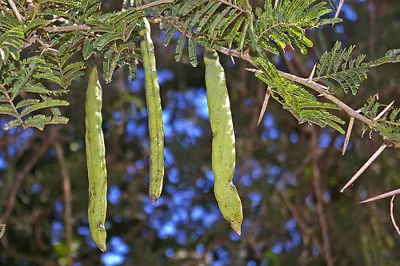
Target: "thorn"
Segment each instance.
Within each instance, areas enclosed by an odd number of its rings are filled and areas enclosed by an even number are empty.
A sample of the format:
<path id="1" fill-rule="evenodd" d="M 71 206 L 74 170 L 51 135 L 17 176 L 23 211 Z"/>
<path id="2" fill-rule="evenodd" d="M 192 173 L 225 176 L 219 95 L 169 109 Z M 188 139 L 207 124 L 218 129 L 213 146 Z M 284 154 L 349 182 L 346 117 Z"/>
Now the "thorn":
<path id="1" fill-rule="evenodd" d="M 270 87 L 268 86 L 266 91 L 264 99 L 260 113 L 257 124 L 258 127 L 265 113 L 267 105 L 268 105 L 269 97 L 270 99 Z"/>
<path id="2" fill-rule="evenodd" d="M 233 56 L 230 56 L 230 58 L 233 64 L 235 65 L 235 61 Z"/>
<path id="3" fill-rule="evenodd" d="M 341 190 L 342 194 L 347 187 L 348 187 L 369 167 L 377 158 L 385 149 L 387 146 L 386 144 L 382 144 L 380 147 L 369 159 L 359 170 L 346 184 Z"/>
<path id="4" fill-rule="evenodd" d="M 308 76 L 308 81 L 311 81 L 313 79 L 315 72 L 317 64 L 318 63 L 315 63 L 313 68 L 311 72 L 309 78 Z"/>
<path id="5" fill-rule="evenodd" d="M 341 10 L 344 3 L 344 0 L 340 0 L 337 10 L 335 14 L 334 18 L 338 18 L 339 15 Z M 333 24 L 332 25 L 333 27 Z"/>
<path id="6" fill-rule="evenodd" d="M 329 88 L 326 88 L 324 92 L 318 95 L 319 97 L 324 96 L 329 92 Z"/>
<path id="7" fill-rule="evenodd" d="M 244 69 L 250 72 L 257 73 L 261 73 L 263 72 L 257 69 L 247 68 Z"/>
<path id="8" fill-rule="evenodd" d="M 395 101 L 394 99 L 387 107 L 386 105 L 386 107 L 383 111 L 378 114 L 379 115 L 375 117 L 374 120 L 375 121 L 382 117 L 393 105 Z"/>
<path id="9" fill-rule="evenodd" d="M 344 155 L 347 149 L 347 148 L 351 134 L 355 119 L 353 118 L 355 117 L 351 117 L 349 123 L 348 129 L 346 135 L 346 136 L 342 150 L 342 156 Z M 357 113 L 360 113 L 361 111 L 361 109 L 356 110 Z"/>
<path id="10" fill-rule="evenodd" d="M 400 189 L 395 189 L 397 190 L 392 190 L 392 191 L 381 194 L 374 197 L 372 197 L 363 201 L 360 202 L 361 204 L 375 201 L 389 197 L 394 196 L 400 194 Z"/>
<path id="11" fill-rule="evenodd" d="M 355 117 L 351 117 L 349 123 L 348 129 L 346 135 L 346 136 L 342 150 L 342 156 L 344 155 L 347 149 L 347 148 L 351 134 L 355 119 L 353 118 Z"/>

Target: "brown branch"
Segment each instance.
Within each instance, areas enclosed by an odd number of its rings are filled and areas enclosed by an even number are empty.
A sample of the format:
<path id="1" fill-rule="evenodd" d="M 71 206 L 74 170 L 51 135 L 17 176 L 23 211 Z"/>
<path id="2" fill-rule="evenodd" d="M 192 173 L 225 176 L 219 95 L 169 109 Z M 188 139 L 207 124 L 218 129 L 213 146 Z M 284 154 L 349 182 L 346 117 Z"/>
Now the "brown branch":
<path id="1" fill-rule="evenodd" d="M 18 251 L 12 248 L 10 248 L 5 251 L 6 256 L 13 257 L 17 260 L 24 260 L 30 262 L 32 262 L 39 265 L 48 266 L 56 266 L 57 264 L 53 261 L 50 259 L 45 258 L 43 257 L 35 256 L 30 254 L 26 254 Z"/>
<path id="2" fill-rule="evenodd" d="M 60 26 L 52 26 L 44 27 L 43 29 L 45 32 L 52 33 L 66 32 L 77 31 L 87 31 L 91 29 L 91 26 L 90 26 L 83 24 L 81 25 Z M 172 3 L 176 1 L 174 0 L 158 0 L 160 1 L 156 1 L 136 7 L 135 10 L 139 11 L 159 5 L 168 3 Z M 161 18 L 152 18 L 151 20 L 152 24 L 157 24 L 161 22 Z"/>
<path id="3" fill-rule="evenodd" d="M 324 245 L 324 249 L 325 259 L 328 266 L 334 266 L 333 261 L 330 243 L 329 230 L 324 208 L 323 196 L 321 184 L 321 175 L 318 163 L 319 157 L 318 155 L 319 145 L 318 137 L 319 135 L 315 126 L 313 126 L 312 130 L 312 134 L 311 147 L 312 145 L 311 153 L 312 159 L 311 157 L 312 175 L 312 183 L 316 199 L 317 204 L 316 204 L 319 221 L 322 231 L 322 237 Z"/>
<path id="4" fill-rule="evenodd" d="M 90 29 L 91 29 L 91 27 L 84 24 L 83 25 L 79 25 L 63 26 L 51 26 L 45 27 L 42 29 L 46 32 L 53 33 L 61 32 L 80 31 L 86 31 Z"/>
<path id="5" fill-rule="evenodd" d="M 344 110 L 348 115 L 357 119 L 371 127 L 374 125 L 373 121 L 362 115 L 358 113 L 353 109 L 332 95 L 328 93 L 329 89 L 328 87 L 322 85 L 310 80 L 302 78 L 280 71 L 278 71 L 280 75 L 281 76 L 295 82 L 310 88 L 319 93 L 324 97 L 330 101 L 334 103 Z"/>
<path id="6" fill-rule="evenodd" d="M 153 7 L 159 5 L 169 3 L 173 3 L 176 1 L 174 0 L 159 0 L 157 1 L 151 2 L 147 4 L 145 4 L 141 6 L 136 7 L 135 10 L 138 11 Z"/>
<path id="7" fill-rule="evenodd" d="M 66 230 L 65 233 L 66 242 L 67 250 L 67 256 L 68 266 L 73 266 L 72 245 L 72 215 L 71 192 L 71 184 L 70 177 L 64 155 L 63 149 L 59 141 L 55 141 L 55 145 L 57 157 L 61 170 L 63 181 L 63 190 L 65 206 L 64 221 Z"/>
<path id="8" fill-rule="evenodd" d="M 283 189 L 278 189 L 278 192 L 282 199 L 284 204 L 295 219 L 301 230 L 306 236 L 313 240 L 315 245 L 320 247 L 321 245 L 318 240 L 318 239 L 313 236 L 312 228 L 311 230 L 304 219 L 304 218 L 301 214 L 291 202 L 287 197 Z"/>
<path id="9" fill-rule="evenodd" d="M 329 88 L 323 85 L 317 83 L 308 79 L 303 78 L 278 70 L 279 75 L 287 79 L 295 82 L 312 89 L 317 92 L 322 96 L 334 103 L 344 110 L 348 115 L 357 119 L 371 127 L 375 126 L 375 122 L 362 115 L 332 95 L 328 93 Z M 256 73 L 263 73 L 263 71 L 256 69 L 247 69 L 248 71 Z"/>

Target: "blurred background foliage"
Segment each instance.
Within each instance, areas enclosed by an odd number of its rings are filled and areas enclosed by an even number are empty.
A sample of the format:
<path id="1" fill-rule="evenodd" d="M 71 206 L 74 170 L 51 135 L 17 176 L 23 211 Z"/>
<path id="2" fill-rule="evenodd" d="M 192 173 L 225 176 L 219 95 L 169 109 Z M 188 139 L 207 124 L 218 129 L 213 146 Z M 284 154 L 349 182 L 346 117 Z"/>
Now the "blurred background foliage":
<path id="1" fill-rule="evenodd" d="M 242 198 L 245 219 L 240 237 L 235 234 L 221 216 L 212 191 L 213 178 L 211 170 L 211 135 L 204 84 L 204 66 L 201 60 L 197 68 L 190 67 L 187 53 L 179 64 L 173 60 L 175 46 L 162 47 L 163 36 L 156 25 L 153 32 L 162 97 L 165 134 L 165 152 L 166 168 L 164 192 L 155 206 L 148 197 L 149 146 L 143 70 L 139 66 L 136 80 L 130 83 L 126 70 L 116 72 L 112 83 L 104 86 L 103 127 L 106 142 L 109 186 L 108 193 L 109 204 L 107 216 L 108 250 L 103 255 L 91 241 L 87 221 L 87 178 L 84 143 L 84 99 L 86 77 L 74 82 L 68 96 L 71 106 L 62 109 L 70 120 L 67 126 L 48 126 L 44 131 L 15 129 L 0 132 L 0 214 L 4 215 L 11 194 L 17 192 L 15 206 L 8 218 L 6 233 L 0 243 L 0 265 L 69 265 L 67 246 L 71 245 L 74 265 L 353 265 L 400 265 L 400 238 L 392 226 L 389 215 L 389 199 L 361 206 L 358 202 L 371 196 L 400 187 L 399 167 L 400 151 L 388 148 L 353 186 L 342 194 L 339 190 L 381 144 L 381 137 L 374 135 L 361 137 L 361 125 L 356 122 L 347 154 L 340 156 L 344 137 L 332 129 L 302 125 L 271 99 L 261 126 L 256 126 L 266 86 L 243 68 L 250 66 L 237 58 L 234 65 L 229 57 L 221 56 L 226 72 L 236 136 L 237 164 L 234 181 Z M 380 58 L 388 49 L 400 48 L 400 6 L 397 0 L 346 0 L 340 15 L 342 24 L 310 31 L 308 36 L 315 43 L 306 56 L 288 50 L 273 60 L 281 69 L 303 77 L 308 76 L 316 60 L 339 39 L 345 46 L 356 45 L 355 53 L 365 53 L 368 59 Z M 369 96 L 379 93 L 381 102 L 387 103 L 400 97 L 400 65 L 391 63 L 371 71 L 356 97 L 349 95 L 336 95 L 355 109 L 360 108 Z M 65 214 L 65 195 L 69 180 L 72 214 Z M 123 1 L 104 1 L 104 10 L 119 10 Z M 0 117 L 1 129 L 7 122 L 7 117 Z M 398 199 L 395 204 L 395 214 L 400 207 Z M 68 223 L 72 225 L 72 232 L 65 229 Z M 260 6 L 263 1 L 254 0 L 253 4 Z M 349 119 L 342 113 L 338 113 L 342 119 Z"/>

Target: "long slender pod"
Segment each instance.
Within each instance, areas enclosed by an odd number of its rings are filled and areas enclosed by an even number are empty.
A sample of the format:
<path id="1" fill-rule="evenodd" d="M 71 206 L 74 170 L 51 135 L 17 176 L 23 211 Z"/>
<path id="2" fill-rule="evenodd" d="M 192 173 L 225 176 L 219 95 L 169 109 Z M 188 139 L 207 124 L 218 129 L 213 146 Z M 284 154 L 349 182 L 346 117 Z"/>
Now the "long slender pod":
<path id="1" fill-rule="evenodd" d="M 140 45 L 145 75 L 145 79 L 146 99 L 148 111 L 148 122 L 150 141 L 150 177 L 149 196 L 154 204 L 161 195 L 163 185 L 164 169 L 164 137 L 160 91 L 156 69 L 156 65 L 153 42 L 152 43 L 150 25 L 147 19 L 143 17 L 144 23 L 144 28 L 139 32 L 141 39 Z"/>
<path id="2" fill-rule="evenodd" d="M 106 233 L 105 224 L 107 205 L 107 175 L 105 155 L 105 147 L 102 129 L 102 116 L 101 112 L 102 106 L 102 88 L 99 82 L 97 69 L 95 64 L 90 71 L 88 85 L 86 95 L 86 102 L 85 109 L 86 115 L 85 120 L 86 132 L 85 136 L 86 146 L 86 151 L 88 175 L 89 187 L 89 198 L 88 217 L 91 236 L 93 240 L 101 251 L 106 251 Z"/>
<path id="3" fill-rule="evenodd" d="M 211 128 L 213 133 L 212 150 L 212 168 L 214 175 L 214 193 L 223 217 L 229 222 L 233 230 L 240 235 L 241 233 L 241 224 L 243 219 L 242 204 L 236 188 L 232 181 L 235 168 L 235 138 L 230 106 L 229 96 L 226 84 L 224 69 L 220 63 L 218 55 L 215 50 L 207 49 L 204 54 L 206 87 L 208 107 L 209 111 Z"/>

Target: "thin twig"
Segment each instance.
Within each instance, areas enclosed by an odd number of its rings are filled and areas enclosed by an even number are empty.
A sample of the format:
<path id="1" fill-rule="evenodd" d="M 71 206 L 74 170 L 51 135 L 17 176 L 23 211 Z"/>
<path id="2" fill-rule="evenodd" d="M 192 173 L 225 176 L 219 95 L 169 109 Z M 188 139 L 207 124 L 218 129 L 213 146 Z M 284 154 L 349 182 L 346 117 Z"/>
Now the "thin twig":
<path id="1" fill-rule="evenodd" d="M 40 44 L 43 48 L 41 55 L 45 52 L 48 51 L 50 51 L 54 53 L 58 54 L 58 50 L 51 48 L 52 47 L 41 40 L 40 39 L 40 38 L 35 35 L 34 38 L 34 40 Z"/>
<path id="2" fill-rule="evenodd" d="M 322 236 L 324 247 L 325 260 L 328 266 L 334 266 L 333 261 L 330 243 L 328 224 L 324 208 L 323 196 L 321 184 L 321 176 L 320 169 L 318 163 L 319 158 L 318 153 L 319 145 L 318 138 L 318 134 L 315 125 L 312 129 L 312 138 L 311 142 L 312 148 L 311 153 L 312 159 L 311 157 L 312 175 L 312 183 L 316 198 L 317 204 L 317 211 L 320 225 L 322 232 Z"/>
<path id="3" fill-rule="evenodd" d="M 360 202 L 361 204 L 375 201 L 389 197 L 394 196 L 400 194 L 400 189 L 395 189 L 397 190 L 392 190 L 392 191 L 381 194 L 374 197 L 372 197 L 370 198 Z"/>
<path id="4" fill-rule="evenodd" d="M 152 2 L 151 2 L 147 4 L 145 4 L 141 6 L 136 7 L 135 10 L 138 11 L 149 8 L 159 5 L 169 3 L 173 3 L 176 1 L 174 0 L 160 0 Z"/>
<path id="5" fill-rule="evenodd" d="M 386 144 L 382 144 L 380 147 L 369 159 L 346 184 L 341 190 L 340 192 L 344 192 L 344 190 L 350 186 L 366 169 L 370 166 L 387 147 L 387 145 Z"/>
<path id="6" fill-rule="evenodd" d="M 22 17 L 17 8 L 14 2 L 12 1 L 14 0 L 8 0 L 8 2 L 17 18 L 20 23 L 24 22 L 23 21 Z"/>
<path id="7" fill-rule="evenodd" d="M 263 117 L 267 107 L 270 96 L 271 91 L 270 90 L 269 86 L 268 86 L 266 91 L 264 99 L 260 113 L 258 120 L 257 125 L 258 126 L 262 120 Z"/>
<path id="8" fill-rule="evenodd" d="M 284 72 L 278 70 L 279 75 L 287 79 L 295 82 L 305 86 L 312 89 L 317 92 L 322 96 L 334 103 L 344 110 L 350 116 L 366 124 L 370 127 L 373 127 L 374 123 L 375 122 L 362 115 L 332 95 L 326 92 L 330 89 L 325 86 L 309 80 Z M 261 70 L 255 69 L 246 68 L 246 70 L 251 72 L 258 73 L 264 73 Z M 234 52 L 230 52 L 231 55 L 234 55 Z M 225 50 L 226 48 L 220 51 Z M 247 58 L 247 56 L 244 57 Z"/>
<path id="9" fill-rule="evenodd" d="M 81 25 L 60 26 L 51 26 L 45 27 L 42 29 L 46 32 L 53 33 L 65 32 L 76 31 L 86 31 L 91 29 L 91 27 L 87 25 L 83 24 Z M 156 1 L 136 7 L 135 10 L 139 11 L 159 5 L 168 3 L 172 3 L 176 1 L 174 0 L 158 0 L 160 1 Z M 151 20 L 153 24 L 157 23 L 160 23 L 161 19 L 159 18 L 156 18 Z"/>
<path id="10" fill-rule="evenodd" d="M 11 257 L 12 257 L 17 260 L 24 261 L 31 262 L 37 265 L 50 266 L 54 266 L 59 265 L 50 258 L 48 257 L 43 257 L 25 253 L 20 252 L 13 248 L 10 248 L 4 251 L 4 252 L 6 256 Z"/>
<path id="11" fill-rule="evenodd" d="M 67 256 L 68 266 L 73 266 L 72 245 L 72 215 L 71 192 L 71 183 L 67 165 L 65 159 L 63 150 L 61 145 L 59 141 L 55 141 L 55 145 L 57 157 L 61 170 L 63 181 L 63 190 L 65 206 L 64 220 L 66 229 L 65 233 L 67 249 Z"/>
<path id="12" fill-rule="evenodd" d="M 84 24 L 83 25 L 79 25 L 63 26 L 51 26 L 45 27 L 42 29 L 46 32 L 53 33 L 62 32 L 79 31 L 85 31 L 90 29 L 91 27 Z"/>
<path id="13" fill-rule="evenodd" d="M 278 192 L 282 199 L 284 204 L 288 209 L 291 214 L 295 219 L 301 230 L 306 236 L 313 240 L 315 245 L 317 246 L 321 246 L 318 239 L 313 235 L 313 231 L 307 224 L 307 223 L 302 214 L 293 204 L 290 200 L 285 193 L 283 189 L 278 189 Z"/>
<path id="14" fill-rule="evenodd" d="M 398 234 L 400 235 L 400 230 L 398 226 L 397 225 L 394 215 L 394 200 L 396 196 L 395 194 L 394 196 L 392 196 L 390 203 L 390 214 L 391 220 Z"/>
<path id="15" fill-rule="evenodd" d="M 371 120 L 364 116 L 358 113 L 353 109 L 332 95 L 325 92 L 329 91 L 329 88 L 325 86 L 319 84 L 313 81 L 309 81 L 309 80 L 292 75 L 291 74 L 280 71 L 278 71 L 281 76 L 288 79 L 303 85 L 314 90 L 319 93 L 324 97 L 334 103 L 340 107 L 347 113 L 352 117 L 353 117 L 361 121 L 371 127 L 375 124 Z"/>

